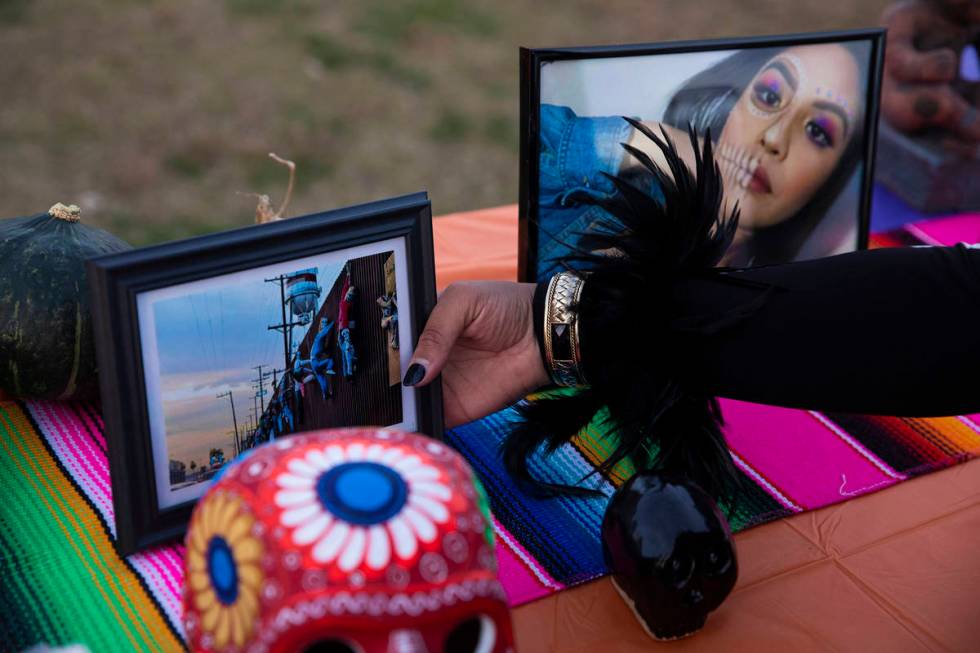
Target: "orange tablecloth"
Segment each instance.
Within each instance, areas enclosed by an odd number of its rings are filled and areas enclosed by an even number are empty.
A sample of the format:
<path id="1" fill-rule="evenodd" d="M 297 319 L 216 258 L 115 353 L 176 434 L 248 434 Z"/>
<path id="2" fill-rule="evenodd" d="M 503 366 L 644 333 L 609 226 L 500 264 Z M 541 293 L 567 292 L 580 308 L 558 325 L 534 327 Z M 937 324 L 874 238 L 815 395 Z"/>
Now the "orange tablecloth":
<path id="1" fill-rule="evenodd" d="M 648 639 L 606 579 L 561 592 L 513 610 L 518 649 L 526 653 L 612 653 L 655 650 L 700 651 L 980 651 L 980 463 L 978 459 L 870 495 L 747 530 L 735 536 L 741 569 L 738 587 L 697 636 L 677 642 L 658 643 Z M 517 208 L 509 206 L 436 218 L 434 232 L 439 289 L 462 279 L 516 279 Z M 473 252 L 479 252 L 480 264 L 475 266 Z"/>

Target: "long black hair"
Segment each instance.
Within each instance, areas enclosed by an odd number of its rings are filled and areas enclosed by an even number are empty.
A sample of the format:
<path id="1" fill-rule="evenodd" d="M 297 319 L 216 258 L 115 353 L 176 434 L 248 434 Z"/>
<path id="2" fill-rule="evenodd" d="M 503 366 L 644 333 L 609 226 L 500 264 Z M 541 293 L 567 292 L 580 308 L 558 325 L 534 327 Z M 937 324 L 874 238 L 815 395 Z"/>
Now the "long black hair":
<path id="1" fill-rule="evenodd" d="M 662 122 L 684 131 L 692 127 L 699 133 L 720 136 L 730 113 L 748 85 L 765 64 L 786 48 L 748 48 L 739 51 L 688 79 L 674 94 L 665 111 Z M 794 260 L 813 231 L 843 190 L 862 158 L 860 154 L 864 146 L 864 102 L 862 97 L 861 111 L 854 123 L 854 132 L 837 165 L 824 183 L 796 214 L 776 225 L 755 231 L 747 253 L 755 266 Z M 867 86 L 867 64 L 870 53 L 867 43 L 856 41 L 839 42 L 853 57 L 859 72 L 859 91 L 863 93 Z"/>

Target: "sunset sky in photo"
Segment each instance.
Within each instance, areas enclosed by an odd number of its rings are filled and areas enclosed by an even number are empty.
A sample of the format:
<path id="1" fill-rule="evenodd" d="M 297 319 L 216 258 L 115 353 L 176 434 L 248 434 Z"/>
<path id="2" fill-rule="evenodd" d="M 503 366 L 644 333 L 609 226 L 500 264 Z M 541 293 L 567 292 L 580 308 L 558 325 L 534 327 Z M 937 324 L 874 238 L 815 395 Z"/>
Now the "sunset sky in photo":
<path id="1" fill-rule="evenodd" d="M 281 322 L 280 293 L 278 284 L 260 280 L 214 287 L 204 291 L 155 302 L 154 309 L 160 365 L 160 382 L 169 458 L 189 464 L 193 460 L 199 466 L 206 465 L 210 448 L 222 448 L 228 460 L 235 454 L 231 406 L 227 397 L 217 398 L 219 394 L 232 391 L 240 434 L 244 435 L 244 424 L 253 407 L 255 390 L 252 383 L 258 376 L 257 366 L 262 365 L 265 371 L 282 368 L 284 363 L 282 333 L 266 327 Z M 342 269 L 342 264 L 333 263 L 319 267 L 318 283 L 325 291 L 331 287 Z M 306 328 L 294 330 L 293 341 L 298 342 Z M 266 391 L 271 387 L 271 376 L 266 382 Z"/>

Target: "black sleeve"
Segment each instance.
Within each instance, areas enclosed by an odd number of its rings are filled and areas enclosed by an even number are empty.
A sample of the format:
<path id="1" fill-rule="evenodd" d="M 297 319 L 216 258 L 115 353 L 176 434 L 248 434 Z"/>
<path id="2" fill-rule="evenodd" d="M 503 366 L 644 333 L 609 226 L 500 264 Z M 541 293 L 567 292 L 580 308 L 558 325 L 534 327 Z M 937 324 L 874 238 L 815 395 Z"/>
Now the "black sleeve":
<path id="1" fill-rule="evenodd" d="M 736 326 L 712 335 L 683 336 L 680 343 L 681 377 L 688 391 L 761 403 L 818 410 L 920 416 L 980 413 L 980 249 L 959 245 L 954 247 L 902 248 L 855 252 L 811 261 L 730 271 L 729 276 L 778 286 L 758 310 Z M 676 287 L 675 299 L 680 315 L 713 313 L 742 305 L 760 290 L 736 286 L 715 279 L 687 280 Z"/>

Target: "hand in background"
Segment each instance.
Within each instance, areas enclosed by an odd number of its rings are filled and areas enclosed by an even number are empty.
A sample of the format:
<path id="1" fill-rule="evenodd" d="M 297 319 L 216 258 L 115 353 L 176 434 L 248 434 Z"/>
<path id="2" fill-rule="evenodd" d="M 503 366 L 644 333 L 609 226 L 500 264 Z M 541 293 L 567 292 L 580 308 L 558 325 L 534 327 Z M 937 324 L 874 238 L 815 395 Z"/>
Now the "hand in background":
<path id="1" fill-rule="evenodd" d="M 950 134 L 946 141 L 958 143 L 972 153 L 980 141 L 980 117 L 976 108 L 980 95 L 980 85 L 959 80 L 959 60 L 965 46 L 975 39 L 980 25 L 980 0 L 915 0 L 893 4 L 884 12 L 883 21 L 888 30 L 881 108 L 884 116 L 893 127 L 908 132 L 916 132 L 930 127 L 944 130 Z"/>
<path id="2" fill-rule="evenodd" d="M 442 373 L 445 425 L 451 427 L 477 419 L 509 405 L 535 389 L 549 383 L 533 328 L 532 304 L 535 284 L 487 281 L 453 283 L 442 293 L 420 337 L 405 377 L 405 385 L 425 386 Z"/>

